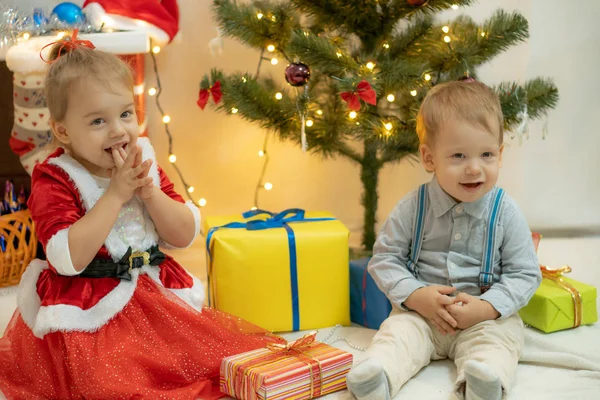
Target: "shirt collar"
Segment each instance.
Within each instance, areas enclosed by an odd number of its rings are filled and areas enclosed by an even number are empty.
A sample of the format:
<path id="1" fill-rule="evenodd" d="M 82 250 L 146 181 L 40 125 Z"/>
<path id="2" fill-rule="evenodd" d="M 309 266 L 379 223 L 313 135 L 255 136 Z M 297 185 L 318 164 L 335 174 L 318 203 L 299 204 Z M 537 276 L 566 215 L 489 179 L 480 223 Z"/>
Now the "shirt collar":
<path id="1" fill-rule="evenodd" d="M 435 174 L 429 185 L 429 198 L 435 217 L 438 218 L 442 216 L 458 204 L 455 200 L 442 189 Z M 467 202 L 461 203 L 465 212 L 470 215 L 478 219 L 482 218 L 485 212 L 488 207 L 489 201 L 492 191 L 491 191 L 475 202 Z"/>

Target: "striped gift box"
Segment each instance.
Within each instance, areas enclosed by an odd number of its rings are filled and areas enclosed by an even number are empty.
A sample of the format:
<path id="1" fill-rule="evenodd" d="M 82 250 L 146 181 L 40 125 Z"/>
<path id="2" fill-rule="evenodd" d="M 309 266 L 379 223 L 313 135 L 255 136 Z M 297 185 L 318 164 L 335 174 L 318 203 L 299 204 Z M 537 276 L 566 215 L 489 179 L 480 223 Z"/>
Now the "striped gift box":
<path id="1" fill-rule="evenodd" d="M 353 358 L 352 354 L 319 342 L 315 341 L 316 331 L 286 345 L 272 345 L 268 347 L 225 358 L 221 362 L 220 387 L 222 392 L 241 400 L 312 399 L 346 388 L 346 376 L 352 365 Z"/>

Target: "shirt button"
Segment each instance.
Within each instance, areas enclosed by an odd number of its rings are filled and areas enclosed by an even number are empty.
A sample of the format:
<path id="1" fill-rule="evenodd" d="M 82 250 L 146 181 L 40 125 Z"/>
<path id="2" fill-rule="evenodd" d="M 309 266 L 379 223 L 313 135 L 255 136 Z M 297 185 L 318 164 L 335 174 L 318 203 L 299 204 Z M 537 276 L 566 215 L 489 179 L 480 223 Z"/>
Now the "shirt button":
<path id="1" fill-rule="evenodd" d="M 455 209 L 455 210 L 457 214 L 461 214 L 463 211 L 463 207 L 461 206 L 457 206 Z"/>
<path id="2" fill-rule="evenodd" d="M 457 233 L 454 235 L 454 239 L 456 240 L 460 240 L 462 237 L 463 236 L 459 233 Z"/>

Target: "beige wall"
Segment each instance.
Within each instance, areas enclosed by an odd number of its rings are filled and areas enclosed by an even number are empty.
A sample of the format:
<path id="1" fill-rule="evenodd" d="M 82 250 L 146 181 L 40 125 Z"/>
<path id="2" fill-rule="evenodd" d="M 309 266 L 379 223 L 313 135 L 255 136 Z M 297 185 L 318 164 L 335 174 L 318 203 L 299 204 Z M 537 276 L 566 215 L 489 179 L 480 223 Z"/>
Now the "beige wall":
<path id="1" fill-rule="evenodd" d="M 531 138 L 520 145 L 516 140 L 508 140 L 500 183 L 520 204 L 534 229 L 600 228 L 598 154 L 600 139 L 597 130 L 600 106 L 600 86 L 596 70 L 600 62 L 600 31 L 596 26 L 600 3 L 595 0 L 580 0 L 574 5 L 562 0 L 485 0 L 463 11 L 481 21 L 498 8 L 521 11 L 529 20 L 531 38 L 527 43 L 511 49 L 480 69 L 481 78 L 490 84 L 508 79 L 520 80 L 539 75 L 552 76 L 559 87 L 561 99 L 558 110 L 551 112 L 548 120 L 549 134 L 546 140 L 541 139 L 542 122 L 530 124 Z M 196 106 L 199 79 L 214 66 L 229 72 L 238 70 L 254 72 L 259 53 L 227 39 L 222 56 L 211 57 L 207 44 L 216 34 L 209 0 L 180 0 L 182 39 L 162 51 L 157 57 L 164 87 L 162 105 L 172 117 L 171 123 L 178 163 L 190 184 L 196 187 L 195 198 L 205 197 L 208 202 L 205 213 L 237 213 L 252 206 L 255 185 L 262 166 L 257 152 L 261 147 L 265 132 L 235 116 L 227 116 L 209 109 L 202 111 Z M 331 210 L 354 232 L 353 241 L 358 242 L 363 213 L 359 204 L 361 189 L 357 167 L 344 160 L 324 160 L 301 151 L 289 143 L 273 142 L 270 147 L 271 160 L 266 179 L 274 184 L 273 191 L 260 193 L 260 207 L 275 210 L 291 207 Z M 428 177 L 417 164 L 406 162 L 388 167 L 381 174 L 379 220 L 383 220 L 399 198 Z M 155 105 L 149 102 L 151 136 L 157 149 L 159 160 L 174 181 L 179 180 L 167 161 L 166 139 Z M 283 64 L 275 67 L 268 64 L 263 67 L 263 74 L 273 73 L 283 81 Z M 152 85 L 153 73 L 147 66 L 147 84 Z M 453 11 L 447 11 L 442 20 L 458 14 Z"/>

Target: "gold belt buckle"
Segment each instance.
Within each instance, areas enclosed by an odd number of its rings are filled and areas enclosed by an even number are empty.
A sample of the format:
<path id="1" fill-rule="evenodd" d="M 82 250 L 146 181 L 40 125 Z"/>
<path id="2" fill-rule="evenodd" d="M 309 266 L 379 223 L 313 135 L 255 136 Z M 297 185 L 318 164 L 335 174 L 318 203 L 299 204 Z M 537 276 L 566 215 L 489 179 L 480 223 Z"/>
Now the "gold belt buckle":
<path id="1" fill-rule="evenodd" d="M 147 252 L 135 252 L 130 255 L 129 260 L 129 273 L 131 274 L 133 267 L 133 259 L 141 257 L 143 260 L 143 265 L 149 265 L 150 261 L 150 256 L 149 252 L 145 251 Z"/>

